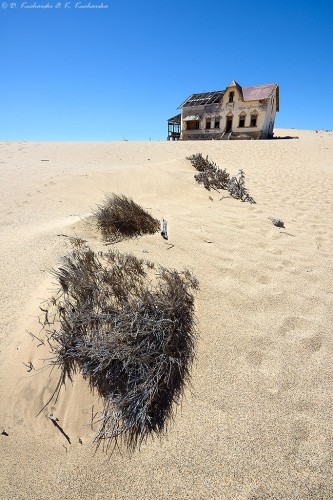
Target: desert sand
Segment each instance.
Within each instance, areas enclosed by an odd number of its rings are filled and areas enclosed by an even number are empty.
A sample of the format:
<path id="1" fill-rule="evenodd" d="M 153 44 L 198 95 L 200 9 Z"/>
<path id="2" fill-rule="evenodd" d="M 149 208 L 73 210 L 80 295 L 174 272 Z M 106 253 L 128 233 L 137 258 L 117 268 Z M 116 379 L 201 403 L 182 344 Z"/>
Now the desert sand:
<path id="1" fill-rule="evenodd" d="M 0 280 L 1 292 L 0 341 L 0 497 L 20 499 L 126 499 L 143 498 L 296 499 L 333 497 L 333 286 L 333 133 L 322 131 L 276 130 L 275 135 L 300 137 L 292 140 L 250 141 L 62 143 L 0 143 L 0 230 L 1 252 Z M 100 450 L 94 455 L 91 415 L 100 405 L 97 394 L 92 394 L 79 373 L 63 387 L 57 402 L 51 401 L 39 416 L 35 417 L 53 392 L 59 375 L 47 369 L 50 351 L 26 332 L 40 333 L 37 319 L 41 302 L 50 297 L 56 285 L 49 271 L 70 248 L 68 236 L 82 236 L 94 249 L 105 249 L 98 233 L 86 226 L 86 219 L 107 192 L 129 195 L 156 217 L 168 220 L 169 246 L 158 233 L 119 243 L 116 248 L 176 269 L 189 268 L 198 279 L 201 287 L 195 298 L 198 335 L 196 361 L 192 371 L 192 380 L 165 437 L 149 440 L 130 457 L 122 447 L 108 457 Z M 195 171 L 186 157 L 199 151 L 233 174 L 243 168 L 249 193 L 258 203 L 252 205 L 230 198 L 226 192 L 209 192 L 194 181 Z M 71 440 L 71 445 L 47 417 L 52 413 Z M 284 219 L 285 229 L 273 226 L 270 215 Z"/>

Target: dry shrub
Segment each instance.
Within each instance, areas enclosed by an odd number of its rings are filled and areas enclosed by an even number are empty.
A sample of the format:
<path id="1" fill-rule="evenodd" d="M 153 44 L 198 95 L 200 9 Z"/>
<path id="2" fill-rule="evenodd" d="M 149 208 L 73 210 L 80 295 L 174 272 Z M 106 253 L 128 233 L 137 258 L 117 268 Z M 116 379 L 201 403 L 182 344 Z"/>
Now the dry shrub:
<path id="1" fill-rule="evenodd" d="M 244 171 L 240 168 L 238 177 L 234 176 L 230 178 L 227 189 L 231 195 L 231 196 L 244 202 L 248 202 L 252 204 L 256 203 L 252 197 L 248 194 L 248 190 L 245 187 L 245 176 Z"/>
<path id="2" fill-rule="evenodd" d="M 114 243 L 123 239 L 135 237 L 145 234 L 153 234 L 159 230 L 159 221 L 153 217 L 140 206 L 131 199 L 123 195 L 107 195 L 105 200 L 94 212 L 94 216 L 98 229 L 100 230 L 105 241 Z"/>
<path id="3" fill-rule="evenodd" d="M 239 172 L 239 177 L 235 176 L 231 177 L 229 173 L 224 168 L 223 170 L 218 167 L 216 163 L 208 159 L 207 155 L 205 159 L 200 152 L 187 158 L 200 173 L 195 175 L 195 178 L 198 183 L 202 183 L 207 190 L 227 190 L 231 196 L 244 202 L 255 203 L 254 199 L 249 195 L 245 186 L 245 175 L 242 169 Z"/>
<path id="4" fill-rule="evenodd" d="M 174 404 L 178 403 L 189 380 L 195 345 L 194 297 L 191 291 L 198 288 L 197 280 L 187 271 L 179 272 L 161 267 L 156 269 L 154 264 L 138 259 L 134 256 L 112 251 L 96 253 L 87 246 L 81 246 L 63 258 L 62 266 L 53 271 L 59 285 L 59 291 L 47 304 L 44 326 L 53 354 L 51 364 L 59 366 L 63 371 L 57 389 L 78 369 L 89 382 L 92 389 L 96 389 L 104 402 L 104 409 L 99 420 L 100 427 L 95 437 L 97 445 L 103 444 L 107 449 L 119 440 L 124 442 L 131 452 L 150 435 L 163 433 L 174 412 Z"/>

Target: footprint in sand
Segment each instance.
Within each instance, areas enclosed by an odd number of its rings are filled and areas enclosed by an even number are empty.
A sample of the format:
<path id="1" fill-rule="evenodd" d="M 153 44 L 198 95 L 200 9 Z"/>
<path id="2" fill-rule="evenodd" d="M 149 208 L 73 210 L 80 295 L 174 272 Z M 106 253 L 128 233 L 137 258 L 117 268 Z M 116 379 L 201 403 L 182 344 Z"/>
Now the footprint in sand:
<path id="1" fill-rule="evenodd" d="M 246 358 L 249 364 L 253 366 L 257 367 L 261 366 L 262 363 L 264 358 L 264 353 L 259 351 L 251 351 L 247 356 Z"/>
<path id="2" fill-rule="evenodd" d="M 291 386 L 291 385 L 284 373 L 283 362 L 278 351 L 266 352 L 259 350 L 253 350 L 246 355 L 246 360 L 251 367 L 255 370 L 260 381 L 260 388 L 269 395 L 274 397 Z"/>
<path id="3" fill-rule="evenodd" d="M 280 249 L 275 248 L 273 249 L 268 250 L 269 253 L 275 255 L 282 255 L 283 251 Z M 280 237 L 281 236 L 277 236 L 273 239 L 279 239 Z"/>
<path id="4" fill-rule="evenodd" d="M 266 243 L 262 242 L 258 242 L 260 243 L 257 243 L 256 247 L 257 245 L 257 249 L 258 248 L 266 249 L 267 247 L 267 243 L 265 242 Z"/>
<path id="5" fill-rule="evenodd" d="M 318 423 L 313 421 L 308 417 L 300 417 L 291 423 L 290 434 L 291 432 L 291 451 L 287 458 L 295 463 L 295 465 L 304 470 L 313 471 L 317 469 L 330 459 L 330 449 L 327 438 L 324 433 L 323 429 L 318 428 Z"/>
<path id="6" fill-rule="evenodd" d="M 284 336 L 285 336 L 289 333 L 297 332 L 298 331 L 302 331 L 307 328 L 308 325 L 306 320 L 303 319 L 298 317 L 287 317 L 283 322 L 278 331 L 279 335 Z"/>
<path id="7" fill-rule="evenodd" d="M 263 275 L 258 278 L 258 282 L 262 284 L 266 285 L 271 283 L 271 279 L 267 276 Z"/>
<path id="8" fill-rule="evenodd" d="M 323 342 L 323 335 L 314 330 L 318 330 L 318 325 L 302 318 L 294 317 L 288 317 L 282 324 L 278 331 L 279 335 L 291 341 L 295 349 L 299 354 L 306 353 L 315 353 L 321 349 Z"/>
<path id="9" fill-rule="evenodd" d="M 265 500 L 282 499 L 283 497 L 284 496 L 276 491 L 272 491 L 269 486 L 270 485 L 264 484 L 266 485 L 259 486 L 252 490 L 246 498 L 246 500 Z"/>
<path id="10" fill-rule="evenodd" d="M 303 338 L 299 341 L 300 347 L 299 345 L 299 350 L 302 352 L 316 352 L 320 350 L 322 346 L 323 342 L 323 339 L 321 334 L 313 334 L 315 335 L 311 335 L 308 337 Z"/>
<path id="11" fill-rule="evenodd" d="M 293 267 L 294 263 L 292 261 L 286 260 L 282 260 L 281 262 L 284 268 L 285 267 Z"/>

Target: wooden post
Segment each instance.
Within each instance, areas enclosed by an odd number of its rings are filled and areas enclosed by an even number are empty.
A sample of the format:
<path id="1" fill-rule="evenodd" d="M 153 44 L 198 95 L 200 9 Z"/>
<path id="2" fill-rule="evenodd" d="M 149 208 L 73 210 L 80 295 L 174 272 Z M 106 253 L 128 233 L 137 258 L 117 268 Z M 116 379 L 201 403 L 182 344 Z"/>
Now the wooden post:
<path id="1" fill-rule="evenodd" d="M 161 221 L 160 225 L 161 229 L 161 235 L 164 239 L 168 240 L 167 227 L 167 222 L 166 220 L 162 218 Z"/>

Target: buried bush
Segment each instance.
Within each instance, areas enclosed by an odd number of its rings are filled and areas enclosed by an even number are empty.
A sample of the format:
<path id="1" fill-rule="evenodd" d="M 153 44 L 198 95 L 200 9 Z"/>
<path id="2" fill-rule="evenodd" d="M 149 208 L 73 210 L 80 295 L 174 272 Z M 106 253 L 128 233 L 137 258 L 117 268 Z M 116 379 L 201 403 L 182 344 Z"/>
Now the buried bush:
<path id="1" fill-rule="evenodd" d="M 63 372 L 57 388 L 78 369 L 89 382 L 92 389 L 96 389 L 103 400 L 105 406 L 99 419 L 100 426 L 95 438 L 97 445 L 104 443 L 107 449 L 119 440 L 124 442 L 129 450 L 133 450 L 150 435 L 163 433 L 190 377 L 190 369 L 194 358 L 195 336 L 194 303 L 193 290 L 198 288 L 197 280 L 187 271 L 181 272 L 161 267 L 156 268 L 153 264 L 130 255 L 112 251 L 95 253 L 88 246 L 75 249 L 63 259 L 62 266 L 53 272 L 59 285 L 59 291 L 47 304 L 44 326 L 53 354 L 50 364 L 59 366 Z"/>
<path id="2" fill-rule="evenodd" d="M 116 242 L 126 238 L 136 237 L 145 234 L 153 234 L 159 230 L 159 221 L 153 217 L 140 206 L 131 199 L 123 195 L 114 195 L 107 195 L 103 204 L 99 205 L 93 214 L 98 228 L 101 232 L 104 240 L 111 242 Z"/>
<path id="3" fill-rule="evenodd" d="M 245 186 L 245 175 L 242 169 L 239 172 L 239 176 L 230 177 L 229 173 L 224 168 L 223 170 L 218 167 L 216 163 L 208 159 L 207 155 L 205 159 L 200 152 L 187 158 L 200 173 L 195 175 L 195 178 L 198 183 L 202 183 L 207 190 L 227 190 L 231 196 L 242 201 L 254 204 L 255 202 L 253 198 L 249 195 Z"/>

